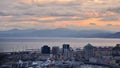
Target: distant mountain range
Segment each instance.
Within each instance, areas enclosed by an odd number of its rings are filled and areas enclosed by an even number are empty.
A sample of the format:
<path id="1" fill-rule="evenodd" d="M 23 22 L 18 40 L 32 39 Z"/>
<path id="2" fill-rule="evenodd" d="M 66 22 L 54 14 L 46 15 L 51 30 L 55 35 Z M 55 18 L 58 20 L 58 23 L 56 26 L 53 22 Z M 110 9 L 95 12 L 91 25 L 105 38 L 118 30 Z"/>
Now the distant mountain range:
<path id="1" fill-rule="evenodd" d="M 107 31 L 95 30 L 79 30 L 81 31 L 67 29 L 63 28 L 59 28 L 57 29 L 51 29 L 37 30 L 20 30 L 16 29 L 5 31 L 0 31 L 0 37 L 71 37 L 86 38 L 120 38 L 120 32 L 115 33 Z"/>

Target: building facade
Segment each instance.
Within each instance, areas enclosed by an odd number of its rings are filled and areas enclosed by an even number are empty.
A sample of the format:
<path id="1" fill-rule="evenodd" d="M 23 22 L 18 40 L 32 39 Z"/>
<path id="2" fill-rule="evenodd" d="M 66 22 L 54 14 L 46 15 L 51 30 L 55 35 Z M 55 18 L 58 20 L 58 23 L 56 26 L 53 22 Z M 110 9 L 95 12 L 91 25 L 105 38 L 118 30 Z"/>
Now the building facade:
<path id="1" fill-rule="evenodd" d="M 47 45 L 43 45 L 45 46 L 41 47 L 41 53 L 44 54 L 50 54 L 50 47 L 47 46 Z"/>
<path id="2" fill-rule="evenodd" d="M 86 60 L 88 60 L 90 58 L 94 57 L 94 53 L 95 49 L 94 51 L 95 47 L 90 44 L 87 44 L 84 48 L 84 55 Z"/>

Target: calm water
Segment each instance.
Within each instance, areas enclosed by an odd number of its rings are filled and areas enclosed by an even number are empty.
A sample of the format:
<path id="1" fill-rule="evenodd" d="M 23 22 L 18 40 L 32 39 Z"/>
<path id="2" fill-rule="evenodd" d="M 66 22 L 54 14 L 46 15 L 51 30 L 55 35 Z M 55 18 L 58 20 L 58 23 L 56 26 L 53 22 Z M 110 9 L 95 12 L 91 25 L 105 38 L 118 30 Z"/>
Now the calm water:
<path id="1" fill-rule="evenodd" d="M 6 52 L 15 51 L 19 51 L 27 49 L 39 49 L 44 45 L 48 45 L 52 47 L 53 46 L 57 46 L 62 47 L 63 44 L 70 44 L 71 47 L 75 48 L 79 47 L 83 47 L 87 44 L 90 43 L 95 46 L 114 46 L 119 43 L 120 43 L 120 39 L 112 39 L 98 38 L 0 38 L 0 52 Z"/>

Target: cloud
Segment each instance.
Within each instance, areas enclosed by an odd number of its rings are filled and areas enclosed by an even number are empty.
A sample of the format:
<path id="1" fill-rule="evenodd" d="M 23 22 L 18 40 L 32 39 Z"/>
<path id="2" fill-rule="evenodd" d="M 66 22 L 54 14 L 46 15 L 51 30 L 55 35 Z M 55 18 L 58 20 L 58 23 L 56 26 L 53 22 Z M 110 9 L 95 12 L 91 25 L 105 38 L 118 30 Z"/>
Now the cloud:
<path id="1" fill-rule="evenodd" d="M 88 23 L 91 25 L 97 25 L 94 23 Z"/>
<path id="2" fill-rule="evenodd" d="M 0 16 L 5 16 L 8 15 L 2 12 L 0 12 Z"/>
<path id="3" fill-rule="evenodd" d="M 120 6 L 113 8 L 108 8 L 107 11 L 115 12 L 116 13 L 120 13 Z"/>
<path id="4" fill-rule="evenodd" d="M 107 26 L 114 26 L 111 24 L 107 24 Z"/>
<path id="5" fill-rule="evenodd" d="M 28 4 L 44 4 L 48 3 L 46 4 L 51 3 L 65 3 L 74 2 L 76 0 L 25 0 L 27 1 L 23 0 L 22 1 L 23 3 Z"/>
<path id="6" fill-rule="evenodd" d="M 103 17 L 101 21 L 120 21 L 118 17 L 114 16 L 115 17 L 110 16 L 112 17 L 108 16 L 110 17 Z"/>
<path id="7" fill-rule="evenodd" d="M 1 0 L 0 5 L 0 27 L 3 26 L 3 22 L 5 26 L 7 24 L 12 24 L 17 23 L 13 26 L 15 27 L 9 25 L 6 27 L 3 28 L 5 29 L 17 27 L 19 28 L 21 27 L 24 29 L 29 27 L 30 28 L 39 28 L 39 26 L 41 27 L 41 29 L 46 27 L 47 28 L 64 27 L 69 28 L 73 28 L 68 26 L 76 26 L 81 27 L 79 26 L 85 27 L 91 25 L 95 25 L 95 26 L 91 27 L 96 29 L 96 26 L 106 26 L 104 25 L 110 24 L 119 25 L 118 22 L 120 22 L 120 17 L 119 19 L 120 13 L 120 0 L 115 0 L 117 1 L 111 0 L 76 0 Z M 37 23 L 37 25 L 33 25 L 29 23 L 33 22 Z M 29 25 L 26 27 L 25 21 Z M 44 26 L 45 27 L 42 27 L 40 26 Z M 106 28 L 108 28 L 107 26 Z M 117 21 L 117 24 L 116 23 Z M 55 27 L 52 27 L 53 26 Z"/>

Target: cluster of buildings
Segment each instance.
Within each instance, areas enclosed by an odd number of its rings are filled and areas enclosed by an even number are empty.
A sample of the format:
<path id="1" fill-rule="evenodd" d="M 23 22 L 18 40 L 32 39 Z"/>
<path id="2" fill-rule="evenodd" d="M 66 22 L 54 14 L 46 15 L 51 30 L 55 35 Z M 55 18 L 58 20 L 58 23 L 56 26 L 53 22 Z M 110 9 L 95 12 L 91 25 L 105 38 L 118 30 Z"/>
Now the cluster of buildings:
<path id="1" fill-rule="evenodd" d="M 85 60 L 88 60 L 90 62 L 103 64 L 116 65 L 120 65 L 120 44 L 118 44 L 114 47 L 95 47 L 90 44 L 89 44 L 85 46 L 84 49 L 84 54 Z"/>
<path id="2" fill-rule="evenodd" d="M 29 62 L 29 64 L 26 64 L 29 66 L 37 64 L 37 63 L 34 62 L 37 61 L 41 61 L 43 62 L 38 62 L 43 66 L 55 65 L 59 65 L 64 63 L 65 65 L 65 63 L 69 64 L 68 66 L 72 65 L 77 66 L 76 64 L 78 64 L 78 67 L 79 68 L 80 68 L 79 65 L 83 64 L 92 65 L 105 66 L 109 68 L 109 67 L 114 68 L 119 68 L 120 66 L 120 44 L 116 44 L 116 46 L 114 47 L 96 47 L 90 44 L 88 44 L 81 49 L 82 48 L 78 48 L 74 49 L 68 44 L 63 44 L 62 48 L 60 48 L 57 46 L 49 47 L 48 45 L 44 45 L 44 46 L 40 48 L 42 49 L 34 50 L 28 50 L 20 52 L 14 52 L 5 54 L 7 57 L 5 58 L 4 56 L 5 61 L 4 59 L 2 62 L 8 61 L 6 62 L 11 61 L 13 62 L 9 62 L 13 64 L 24 62 L 27 63 Z M 17 67 L 13 67 L 17 65 L 12 65 L 14 66 L 10 68 L 15 68 Z M 77 68 L 77 67 L 71 67 L 73 66 L 69 67 L 70 68 Z M 31 67 L 34 68 L 38 68 L 36 67 Z M 10 60 L 5 60 L 7 59 L 8 59 Z M 27 67 L 22 67 L 25 68 Z M 2 64 L 1 62 L 0 64 Z M 64 68 L 63 66 L 62 68 Z"/>
<path id="3" fill-rule="evenodd" d="M 118 44 L 114 47 L 96 47 L 90 44 L 88 44 L 82 49 L 78 48 L 74 50 L 74 49 L 71 48 L 69 44 L 63 44 L 63 46 L 60 50 L 60 48 L 55 46 L 54 48 L 53 46 L 51 50 L 50 47 L 46 46 L 46 45 L 42 47 L 41 52 L 43 54 L 51 54 L 53 58 L 54 57 L 55 59 L 59 59 L 62 58 L 64 60 L 70 59 L 71 60 L 73 59 L 79 61 L 85 61 L 93 63 L 106 64 L 120 65 L 120 44 Z"/>
<path id="4" fill-rule="evenodd" d="M 67 58 L 65 59 L 70 58 L 71 58 L 73 54 L 73 50 L 70 46 L 69 44 L 63 44 L 63 47 L 61 49 L 57 46 L 53 46 L 51 49 L 50 47 L 46 45 L 42 47 L 41 48 L 41 54 L 46 55 L 44 54 L 48 54 L 52 56 L 53 58 L 57 59 L 61 58 L 63 59 Z"/>

